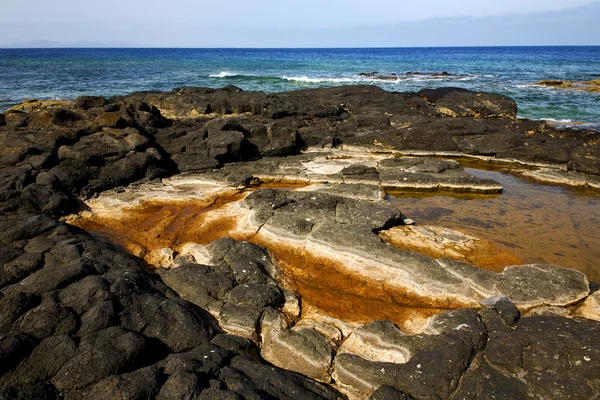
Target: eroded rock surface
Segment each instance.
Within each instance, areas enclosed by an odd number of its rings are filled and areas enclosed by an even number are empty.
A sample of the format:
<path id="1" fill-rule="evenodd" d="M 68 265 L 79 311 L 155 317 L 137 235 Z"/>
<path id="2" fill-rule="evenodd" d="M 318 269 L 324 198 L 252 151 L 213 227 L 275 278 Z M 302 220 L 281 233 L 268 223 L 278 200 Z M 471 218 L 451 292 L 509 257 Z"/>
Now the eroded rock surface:
<path id="1" fill-rule="evenodd" d="M 551 266 L 510 267 L 498 274 L 448 259 L 439 260 L 391 247 L 380 240 L 376 232 L 402 222 L 402 214 L 381 202 L 380 187 L 412 180 L 435 190 L 446 181 L 469 187 L 483 183 L 467 176 L 451 161 L 391 158 L 396 153 L 439 153 L 513 160 L 585 174 L 600 175 L 598 132 L 555 129 L 542 122 L 515 119 L 516 103 L 505 97 L 453 89 L 426 90 L 419 93 L 389 93 L 375 87 L 357 86 L 278 94 L 246 93 L 232 86 L 221 89 L 185 88 L 168 93 L 149 92 L 111 99 L 84 96 L 71 102 L 28 102 L 0 117 L 0 398 L 78 399 L 113 398 L 255 398 L 324 399 L 394 396 L 401 398 L 593 398 L 598 396 L 599 324 L 591 319 L 572 317 L 577 314 L 589 316 L 595 304 L 582 274 Z M 81 202 L 108 190 L 151 181 L 183 172 L 201 172 L 228 183 L 219 187 L 210 182 L 198 189 L 203 208 L 236 211 L 221 232 L 251 233 L 257 242 L 268 241 L 286 266 L 257 244 L 225 239 L 214 242 L 214 229 L 194 232 L 202 242 L 173 250 L 170 237 L 151 254 L 158 264 L 171 267 L 154 274 L 140 258 L 59 219 L 85 207 Z M 331 274 L 343 284 L 359 288 L 368 300 L 356 313 L 386 320 L 372 305 L 388 303 L 417 309 L 420 316 L 407 332 L 389 322 L 347 323 L 304 306 L 301 292 L 294 294 L 282 273 L 286 268 L 308 275 L 306 254 L 318 256 L 322 273 Z M 296 175 L 319 176 L 320 187 L 302 191 L 260 190 L 239 198 L 239 187 L 251 186 L 258 174 L 276 181 L 286 174 L 270 159 L 255 164 L 260 171 L 228 170 L 210 172 L 229 163 L 292 155 Z M 374 163 L 329 163 L 342 169 L 322 174 L 324 165 L 302 158 L 301 150 L 335 148 L 389 152 Z M 520 317 L 519 311 L 539 306 L 561 308 L 573 303 L 571 317 L 541 315 Z M 104 204 L 106 211 L 122 209 L 122 204 L 152 205 L 150 198 L 125 198 Z M 324 300 L 344 307 L 347 297 L 316 289 Z M 481 309 L 479 300 L 502 294 L 513 300 L 483 301 L 489 308 Z M 182 176 L 179 189 L 167 193 L 186 192 L 192 184 Z M 214 203 L 216 196 L 232 196 L 231 205 Z M 338 176 L 346 186 L 324 185 Z M 174 226 L 173 236 L 186 227 Z M 136 256 L 146 256 L 140 244 Z M 380 285 L 364 285 L 365 278 Z M 457 306 L 473 308 L 443 311 Z"/>

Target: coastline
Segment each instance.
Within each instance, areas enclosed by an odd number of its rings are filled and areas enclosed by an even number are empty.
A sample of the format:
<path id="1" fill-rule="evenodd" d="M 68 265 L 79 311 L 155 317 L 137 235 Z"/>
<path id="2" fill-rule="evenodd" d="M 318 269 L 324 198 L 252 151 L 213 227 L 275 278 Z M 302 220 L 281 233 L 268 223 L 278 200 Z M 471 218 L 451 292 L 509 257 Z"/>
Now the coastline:
<path id="1" fill-rule="evenodd" d="M 502 165 L 540 177 L 594 187 L 600 175 L 600 133 L 587 130 L 564 130 L 540 121 L 518 119 L 516 101 L 501 95 L 443 88 L 410 93 L 388 92 L 373 86 L 346 86 L 270 94 L 226 88 L 181 88 L 168 92 L 138 92 L 110 99 L 86 96 L 68 102 L 0 115 L 0 162 L 3 166 L 0 227 L 5 263 L 0 275 L 1 330 L 4 361 L 1 365 L 0 392 L 100 397 L 109 389 L 125 397 L 167 396 L 184 381 L 207 380 L 201 391 L 207 396 L 266 393 L 275 398 L 337 398 L 364 399 L 386 394 L 419 398 L 454 398 L 463 395 L 567 398 L 576 392 L 580 398 L 597 396 L 596 373 L 600 367 L 600 303 L 597 288 L 582 272 L 543 263 L 517 265 L 504 252 L 491 257 L 493 246 L 457 230 L 424 227 L 383 198 L 389 187 L 407 193 L 502 196 L 503 185 L 469 170 L 473 165 L 442 156 L 464 157 Z M 557 363 L 553 353 L 556 348 L 578 363 Z M 488 270 L 470 263 L 482 260 L 481 253 L 487 254 Z M 501 212 L 492 212 L 491 222 L 503 222 Z M 558 379 L 566 389 L 559 391 L 552 382 Z M 377 321 L 367 318 L 376 306 Z"/>

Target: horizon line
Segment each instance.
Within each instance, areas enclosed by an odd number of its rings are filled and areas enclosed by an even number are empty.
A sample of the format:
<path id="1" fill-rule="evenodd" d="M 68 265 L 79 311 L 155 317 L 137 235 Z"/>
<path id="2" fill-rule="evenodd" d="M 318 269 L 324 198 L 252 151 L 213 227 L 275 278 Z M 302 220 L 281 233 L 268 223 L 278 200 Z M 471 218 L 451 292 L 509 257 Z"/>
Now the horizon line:
<path id="1" fill-rule="evenodd" d="M 445 48 L 514 48 L 537 47 L 600 47 L 600 44 L 534 44 L 512 45 L 449 45 L 427 46 L 365 46 L 355 47 L 351 46 L 329 47 L 199 47 L 175 46 L 171 47 L 159 46 L 139 46 L 135 45 L 129 46 L 68 46 L 28 47 L 18 47 L 10 45 L 0 45 L 0 50 L 41 50 L 64 49 L 79 50 L 92 49 L 134 49 L 159 49 L 172 50 L 176 49 L 185 50 L 329 50 L 352 49 L 422 49 Z"/>

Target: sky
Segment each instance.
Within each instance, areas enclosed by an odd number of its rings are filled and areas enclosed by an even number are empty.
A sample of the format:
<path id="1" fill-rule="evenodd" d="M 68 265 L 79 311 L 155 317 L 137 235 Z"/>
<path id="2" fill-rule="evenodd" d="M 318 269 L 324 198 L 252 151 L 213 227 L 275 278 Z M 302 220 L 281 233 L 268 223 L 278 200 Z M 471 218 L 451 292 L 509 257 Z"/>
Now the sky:
<path id="1" fill-rule="evenodd" d="M 384 46 L 558 44 L 600 44 L 597 26 L 588 9 L 600 10 L 600 2 L 590 6 L 591 0 L 454 0 L 401 1 L 397 0 L 252 0 L 205 1 L 191 0 L 105 0 L 97 2 L 83 2 L 79 0 L 30 0 L 6 2 L 0 14 L 0 46 L 36 40 L 45 40 L 65 43 L 92 42 L 117 45 L 184 47 L 315 47 Z M 551 21 L 562 36 L 552 33 Z M 582 12 L 563 11 L 582 6 Z M 553 43 L 537 43 L 545 40 Z"/>

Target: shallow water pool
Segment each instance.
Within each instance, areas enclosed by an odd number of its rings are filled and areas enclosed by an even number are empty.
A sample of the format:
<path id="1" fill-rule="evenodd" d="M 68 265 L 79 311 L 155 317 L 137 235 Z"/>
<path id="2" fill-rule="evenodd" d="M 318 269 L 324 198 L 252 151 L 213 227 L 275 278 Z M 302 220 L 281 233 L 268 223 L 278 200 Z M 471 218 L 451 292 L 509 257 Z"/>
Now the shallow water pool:
<path id="1" fill-rule="evenodd" d="M 504 187 L 503 194 L 492 196 L 460 196 L 393 192 L 388 195 L 388 200 L 419 225 L 437 225 L 455 229 L 502 244 L 526 263 L 547 263 L 576 269 L 585 273 L 591 281 L 600 282 L 600 192 L 545 185 L 526 180 L 506 169 L 489 170 L 465 168 L 470 174 L 483 178 L 494 179 Z"/>

